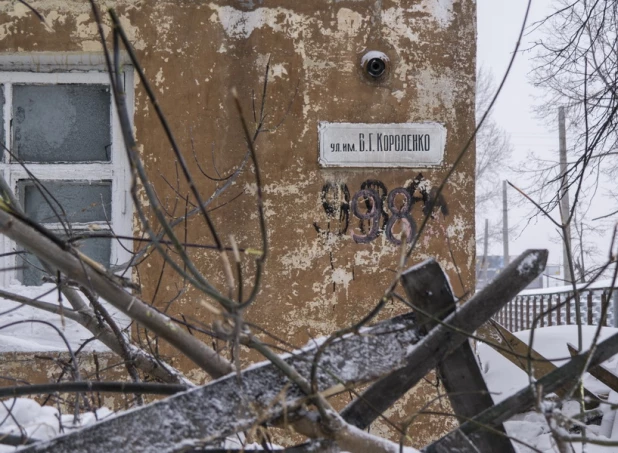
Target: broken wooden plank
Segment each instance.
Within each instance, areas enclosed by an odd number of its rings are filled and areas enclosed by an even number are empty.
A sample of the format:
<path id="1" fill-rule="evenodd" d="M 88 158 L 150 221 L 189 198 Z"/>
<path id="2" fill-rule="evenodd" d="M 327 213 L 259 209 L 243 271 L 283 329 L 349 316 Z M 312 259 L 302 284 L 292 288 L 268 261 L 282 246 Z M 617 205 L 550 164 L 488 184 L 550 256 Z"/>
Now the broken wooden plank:
<path id="1" fill-rule="evenodd" d="M 486 453 L 482 450 L 479 450 L 475 444 L 466 436 L 460 431 L 454 431 L 447 436 L 443 437 L 444 441 L 436 445 L 435 453 Z M 487 451 L 487 453 L 492 453 L 500 451 L 498 450 L 491 451 Z"/>
<path id="2" fill-rule="evenodd" d="M 490 407 L 494 404 L 469 341 L 464 341 L 456 351 L 443 359 L 437 369 L 455 414 L 460 423 L 477 415 Z M 402 275 L 402 284 L 417 316 L 419 327 L 425 333 L 435 327 L 442 318 L 456 310 L 456 305 L 450 284 L 445 273 L 434 259 L 430 259 Z M 480 452 L 492 452 L 497 451 L 508 453 L 515 451 L 502 426 L 497 427 L 502 434 L 486 432 L 479 438 L 476 446 Z"/>
<path id="3" fill-rule="evenodd" d="M 555 392 L 559 388 L 567 385 L 571 385 L 581 376 L 581 371 L 587 363 L 591 368 L 599 365 L 618 353 L 618 333 L 599 343 L 592 353 L 585 352 L 574 357 L 569 362 L 546 375 L 533 384 L 525 387 L 517 393 L 495 405 L 477 416 L 461 425 L 457 430 L 473 441 L 479 432 L 485 427 L 493 428 L 506 421 L 516 414 L 524 412 L 534 405 L 539 400 L 539 394 L 544 395 Z M 439 453 L 444 445 L 448 438 L 452 438 L 454 431 L 421 450 L 425 453 Z"/>
<path id="4" fill-rule="evenodd" d="M 65 452 L 106 453 L 110 451 L 139 451 L 143 453 L 174 452 L 181 446 L 187 449 L 200 446 L 281 416 L 285 411 L 292 412 L 307 400 L 307 396 L 274 365 L 263 363 L 243 371 L 240 379 L 234 373 L 212 383 L 121 414 L 114 418 L 21 451 L 26 452 Z M 419 379 L 468 339 L 470 333 L 482 325 L 524 286 L 541 272 L 547 259 L 547 250 L 532 250 L 524 253 L 500 274 L 503 278 L 493 282 L 424 337 L 415 326 L 415 316 L 408 314 L 386 321 L 366 330 L 360 335 L 349 336 L 328 345 L 320 357 L 316 382 L 319 392 L 329 395 L 345 389 L 344 384 L 355 384 L 378 378 L 399 368 L 416 370 Z M 286 357 L 286 362 L 304 378 L 309 380 L 316 347 L 309 347 L 295 355 Z"/>
<path id="5" fill-rule="evenodd" d="M 389 408 L 432 369 L 436 367 L 443 357 L 468 339 L 468 335 L 475 331 L 540 274 L 545 267 L 548 254 L 547 250 L 527 250 L 502 271 L 495 279 L 452 314 L 441 324 L 433 329 L 423 341 L 423 347 L 415 348 L 408 357 L 406 366 L 373 384 L 358 398 L 348 405 L 342 412 L 343 419 L 362 429 L 366 429 L 378 416 Z"/>
<path id="6" fill-rule="evenodd" d="M 485 325 L 478 330 L 476 334 L 479 338 L 484 340 L 504 357 L 526 373 L 530 370 L 532 372 L 532 376 L 538 379 L 557 368 L 554 364 L 518 338 L 501 325 L 494 321 Z M 529 354 L 532 366 L 529 366 L 527 358 Z M 562 392 L 559 396 L 565 396 Z"/>
<path id="7" fill-rule="evenodd" d="M 494 321 L 484 326 L 477 331 L 477 336 L 485 341 L 504 357 L 527 373 L 531 372 L 533 377 L 537 380 L 558 368 L 553 363 L 518 338 L 502 326 Z M 596 394 L 588 389 L 584 388 L 584 393 L 588 400 L 587 407 L 592 408 L 597 407 L 599 398 Z M 557 388 L 555 392 L 561 398 L 567 395 L 568 388 Z M 530 367 L 527 358 L 529 354 L 530 360 Z"/>
<path id="8" fill-rule="evenodd" d="M 292 384 L 284 374 L 272 364 L 262 363 L 243 371 L 240 380 L 236 374 L 231 374 L 205 386 L 189 390 L 145 406 L 124 412 L 115 417 L 78 431 L 23 450 L 23 452 L 70 452 L 103 453 L 119 451 L 138 451 L 142 453 L 159 453 L 176 451 L 180 445 L 188 449 L 222 438 L 280 416 L 286 411 L 293 411 L 308 399 L 297 385 Z M 317 379 L 319 391 L 327 396 L 342 391 L 345 384 L 365 382 L 382 376 L 403 365 L 410 347 L 422 338 L 416 327 L 414 314 L 407 314 L 376 325 L 359 335 L 354 335 L 334 342 L 325 348 L 320 358 Z M 308 381 L 317 347 L 310 347 L 284 360 Z"/>
<path id="9" fill-rule="evenodd" d="M 618 392 L 618 377 L 611 371 L 601 364 L 597 366 L 588 369 L 587 372 L 604 384 L 608 386 L 612 391 Z M 568 350 L 572 357 L 578 354 L 577 348 L 573 344 L 567 343 Z"/>
<path id="10" fill-rule="evenodd" d="M 300 445 L 271 451 L 278 453 L 340 453 L 341 451 L 335 442 L 330 440 L 317 440 Z M 208 448 L 192 449 L 183 451 L 183 453 L 246 453 L 253 450 L 248 450 L 240 448 L 233 449 L 225 448 L 217 448 Z"/>

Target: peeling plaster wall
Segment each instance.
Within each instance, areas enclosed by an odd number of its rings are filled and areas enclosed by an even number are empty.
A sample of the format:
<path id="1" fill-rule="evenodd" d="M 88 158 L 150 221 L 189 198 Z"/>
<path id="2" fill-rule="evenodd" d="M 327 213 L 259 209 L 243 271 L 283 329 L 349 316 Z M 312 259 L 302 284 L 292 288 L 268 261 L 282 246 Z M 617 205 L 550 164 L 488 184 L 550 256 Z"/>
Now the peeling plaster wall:
<path id="1" fill-rule="evenodd" d="M 270 59 L 266 128 L 273 128 L 285 119 L 276 131 L 260 134 L 256 146 L 264 183 L 265 208 L 270 248 L 262 289 L 255 304 L 247 312 L 247 318 L 297 345 L 356 322 L 374 306 L 393 277 L 399 251 L 382 235 L 367 245 L 353 242 L 351 232 L 360 234 L 359 220 L 351 216 L 348 231 L 340 235 L 337 219 L 329 220 L 322 206 L 321 190 L 326 183 L 345 184 L 353 195 L 367 179 L 381 181 L 389 190 L 405 186 L 422 172 L 426 189 L 438 186 L 474 129 L 476 10 L 475 0 L 320 0 L 297 2 L 280 0 L 156 1 L 123 0 L 101 4 L 115 7 L 159 98 L 160 103 L 195 173 L 201 193 L 208 195 L 219 185 L 199 175 L 191 151 L 191 139 L 200 165 L 211 175 L 228 174 L 245 156 L 244 138 L 229 90 L 236 87 L 245 116 L 253 127 L 252 92 L 259 106 L 266 62 Z M 440 122 L 448 129 L 445 165 L 429 169 L 323 169 L 318 166 L 317 125 L 319 121 L 373 123 Z M 459 296 L 474 288 L 474 154 L 472 149 L 453 175 L 444 192 L 449 214 L 435 213 L 412 256 L 411 265 L 433 255 L 447 271 Z M 36 0 L 28 2 L 45 16 L 43 25 L 19 3 L 0 1 L 0 46 L 5 52 L 69 51 L 98 52 L 97 32 L 86 1 Z M 135 125 L 140 151 L 162 200 L 173 202 L 174 194 L 164 180 L 176 181 L 174 158 L 141 87 L 136 85 Z M 224 239 L 232 234 L 241 247 L 260 248 L 253 173 L 246 171 L 218 202 L 212 216 Z M 368 49 L 386 52 L 393 66 L 383 83 L 370 83 L 359 69 L 360 58 Z M 453 425 L 449 417 L 420 417 L 410 432 L 415 445 L 422 445 Z M 201 297 L 190 289 L 175 302 L 171 310 L 209 323 L 213 318 L 197 300 Z M 161 260 L 155 257 L 139 269 L 145 300 L 151 300 L 161 269 Z M 192 252 L 197 264 L 223 289 L 224 270 L 214 253 Z M 182 281 L 167 270 L 154 303 L 161 306 L 175 295 Z M 188 226 L 189 242 L 213 243 L 202 219 L 193 219 Z M 436 395 L 422 387 L 408 394 L 409 403 L 417 408 Z M 422 224 L 422 203 L 415 203 L 411 214 L 417 225 Z M 390 304 L 380 316 L 389 317 L 406 309 Z M 247 260 L 244 267 L 249 277 L 255 267 Z M 405 418 L 401 406 L 391 411 Z M 187 193 L 187 185 L 181 184 L 180 193 Z M 250 291 L 251 278 L 247 278 L 246 292 Z"/>
<path id="2" fill-rule="evenodd" d="M 5 376 L 21 379 L 33 384 L 55 382 L 66 379 L 72 371 L 70 354 L 66 353 L 54 353 L 48 352 L 36 354 L 19 352 L 13 353 L 2 353 L 0 361 L 0 369 Z M 118 366 L 118 357 L 111 354 L 101 353 L 84 353 L 78 359 L 78 366 L 81 377 L 87 379 L 105 381 L 127 381 L 125 369 L 122 365 Z M 132 407 L 134 395 L 121 395 L 114 393 L 96 392 L 85 395 L 85 401 L 80 402 L 81 407 L 92 407 L 96 408 L 103 406 L 120 409 Z M 65 413 L 73 413 L 74 394 L 60 393 L 58 397 L 60 409 Z M 48 399 L 48 395 L 41 395 L 36 398 L 41 404 Z M 15 385 L 15 382 L 8 382 L 2 385 Z M 146 401 L 151 401 L 156 398 L 147 397 Z M 53 399 L 49 404 L 56 404 Z"/>

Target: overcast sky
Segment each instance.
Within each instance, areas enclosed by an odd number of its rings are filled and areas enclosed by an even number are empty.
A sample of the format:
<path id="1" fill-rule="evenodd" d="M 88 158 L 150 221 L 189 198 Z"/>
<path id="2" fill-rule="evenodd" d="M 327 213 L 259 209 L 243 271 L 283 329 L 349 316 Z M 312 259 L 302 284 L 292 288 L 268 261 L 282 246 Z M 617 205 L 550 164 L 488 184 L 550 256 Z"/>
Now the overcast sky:
<path id="1" fill-rule="evenodd" d="M 542 157 L 557 160 L 558 139 L 557 126 L 557 117 L 545 120 L 537 118 L 532 109 L 541 94 L 529 82 L 529 73 L 532 68 L 534 51 L 525 51 L 518 54 L 504 89 L 498 100 L 493 112 L 493 116 L 500 126 L 509 133 L 514 150 L 514 164 L 525 159 L 530 151 Z M 527 4 L 527 0 L 478 0 L 478 64 L 490 68 L 497 82 L 503 77 L 517 40 Z M 512 207 L 509 211 L 509 224 L 517 226 L 517 234 L 510 240 L 510 255 L 516 255 L 528 248 L 550 248 L 550 263 L 557 264 L 561 262 L 561 246 L 555 242 L 558 237 L 555 228 L 549 221 L 538 218 L 533 220 L 525 229 L 528 209 Z M 552 0 L 533 0 L 530 23 L 538 20 L 552 10 Z M 597 245 L 605 257 L 609 242 L 608 235 L 597 237 Z M 504 177 L 518 185 L 525 185 L 521 175 L 505 173 Z M 605 213 L 603 203 L 598 201 L 590 213 Z M 490 254 L 502 254 L 502 244 L 494 244 L 490 250 Z M 534 36 L 527 36 L 522 44 L 521 49 L 529 49 Z M 515 191 L 509 190 L 509 200 L 521 202 L 521 197 Z M 549 238 L 555 239 L 553 244 Z"/>

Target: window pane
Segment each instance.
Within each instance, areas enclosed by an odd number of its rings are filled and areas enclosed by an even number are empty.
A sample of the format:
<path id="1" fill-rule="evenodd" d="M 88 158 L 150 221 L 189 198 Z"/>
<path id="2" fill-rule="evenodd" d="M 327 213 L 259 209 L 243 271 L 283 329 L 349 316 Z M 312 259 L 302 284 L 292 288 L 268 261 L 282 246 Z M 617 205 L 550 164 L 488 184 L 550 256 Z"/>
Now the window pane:
<path id="1" fill-rule="evenodd" d="M 111 100 L 109 87 L 105 85 L 13 85 L 13 148 L 20 159 L 29 162 L 68 162 L 111 161 L 110 104 Z"/>
<path id="2" fill-rule="evenodd" d="M 111 248 L 111 238 L 93 238 L 91 239 L 84 239 L 73 243 L 82 253 L 95 260 L 107 268 L 110 264 Z M 33 254 L 26 253 L 17 260 L 18 266 L 24 267 L 17 275 L 21 275 L 20 280 L 24 285 L 31 286 L 37 286 L 43 283 L 42 279 L 44 275 L 48 275 L 44 270 L 39 260 Z M 80 231 L 73 231 L 76 236 L 80 236 Z M 60 231 L 55 233 L 60 235 Z"/>
<path id="3" fill-rule="evenodd" d="M 76 181 L 41 181 L 47 190 L 44 197 L 32 180 L 20 180 L 17 185 L 18 197 L 28 217 L 34 221 L 44 223 L 56 223 L 60 222 L 56 214 L 63 214 L 58 205 L 58 203 L 63 207 L 67 219 L 61 219 L 72 223 L 77 222 L 83 223 L 88 222 L 104 222 L 111 219 L 111 181 L 92 182 Z M 52 203 L 50 208 L 47 199 Z"/>

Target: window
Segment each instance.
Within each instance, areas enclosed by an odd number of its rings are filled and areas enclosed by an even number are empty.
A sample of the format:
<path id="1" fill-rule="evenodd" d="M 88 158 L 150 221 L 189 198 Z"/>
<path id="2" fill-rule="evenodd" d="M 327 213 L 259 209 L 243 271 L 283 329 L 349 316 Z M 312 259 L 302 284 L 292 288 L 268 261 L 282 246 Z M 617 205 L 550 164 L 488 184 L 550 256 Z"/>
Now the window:
<path id="1" fill-rule="evenodd" d="M 2 132 L 0 139 L 10 152 L 4 151 L 0 166 L 0 170 L 22 204 L 28 217 L 64 237 L 85 237 L 92 231 L 132 235 L 132 203 L 129 192 L 130 174 L 107 72 L 101 55 L 84 54 L 42 55 L 0 55 L 0 125 Z M 4 257 L 3 269 L 10 269 L 2 273 L 0 282 L 7 286 L 17 281 L 26 286 L 40 286 L 44 273 L 37 259 L 26 253 Z M 124 262 L 131 256 L 117 241 L 107 237 L 80 239 L 76 244 L 82 252 L 106 266 Z M 131 67 L 124 65 L 124 82 L 129 107 L 133 105 L 133 76 Z M 16 251 L 16 244 L 4 237 L 0 244 L 2 253 Z M 43 193 L 28 172 L 43 183 L 46 189 Z M 131 242 L 126 240 L 124 246 L 131 248 Z"/>

